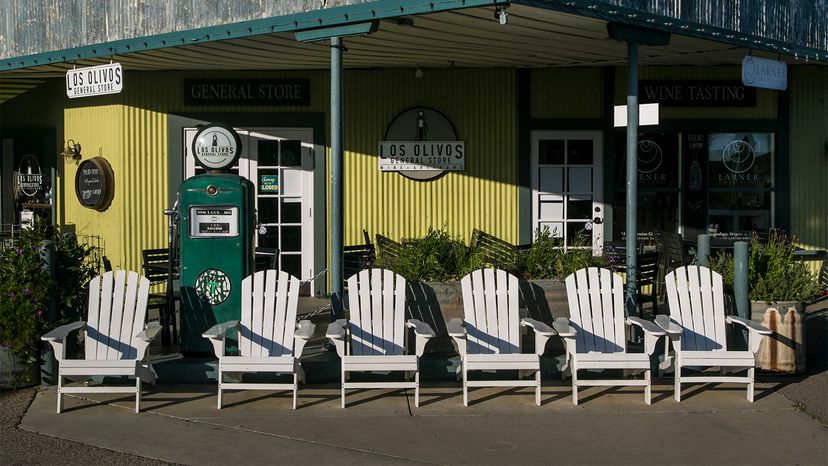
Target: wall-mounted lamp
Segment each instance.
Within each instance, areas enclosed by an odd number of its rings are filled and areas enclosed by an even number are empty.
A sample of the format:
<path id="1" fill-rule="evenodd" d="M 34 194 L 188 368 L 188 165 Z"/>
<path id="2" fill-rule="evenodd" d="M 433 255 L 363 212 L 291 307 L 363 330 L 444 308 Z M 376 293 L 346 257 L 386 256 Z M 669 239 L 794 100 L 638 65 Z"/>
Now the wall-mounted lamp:
<path id="1" fill-rule="evenodd" d="M 59 155 L 63 156 L 65 160 L 72 160 L 76 162 L 81 161 L 81 145 L 73 140 L 69 139 L 66 147 Z"/>
<path id="2" fill-rule="evenodd" d="M 498 20 L 501 25 L 506 25 L 508 22 L 508 14 L 506 11 L 506 7 L 497 7 L 495 8 L 494 17 Z"/>

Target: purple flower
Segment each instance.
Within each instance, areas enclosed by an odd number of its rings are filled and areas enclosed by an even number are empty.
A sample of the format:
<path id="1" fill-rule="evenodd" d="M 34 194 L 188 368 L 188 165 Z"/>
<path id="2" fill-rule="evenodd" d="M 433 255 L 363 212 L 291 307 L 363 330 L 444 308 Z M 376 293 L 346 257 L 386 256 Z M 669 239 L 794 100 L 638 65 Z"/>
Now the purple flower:
<path id="1" fill-rule="evenodd" d="M 8 293 L 9 297 L 13 297 L 15 296 L 14 292 L 9 291 L 11 292 Z"/>
<path id="2" fill-rule="evenodd" d="M 18 255 L 22 255 L 23 251 L 23 249 L 21 248 L 17 248 L 17 253 Z"/>
<path id="3" fill-rule="evenodd" d="M 36 311 L 36 315 L 39 317 L 42 317 L 43 315 L 43 310 L 42 308 L 38 308 Z"/>
<path id="4" fill-rule="evenodd" d="M 25 287 L 23 290 L 23 293 L 26 295 L 30 294 L 31 291 L 29 287 Z"/>

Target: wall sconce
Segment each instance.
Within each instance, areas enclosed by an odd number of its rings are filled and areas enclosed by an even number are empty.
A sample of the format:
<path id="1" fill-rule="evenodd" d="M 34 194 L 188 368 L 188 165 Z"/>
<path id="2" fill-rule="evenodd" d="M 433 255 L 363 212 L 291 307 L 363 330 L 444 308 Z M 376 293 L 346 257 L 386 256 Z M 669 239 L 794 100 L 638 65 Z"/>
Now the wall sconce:
<path id="1" fill-rule="evenodd" d="M 495 8 L 494 17 L 498 20 L 501 25 L 506 25 L 508 22 L 508 14 L 506 11 L 506 7 L 497 7 Z"/>
<path id="2" fill-rule="evenodd" d="M 59 155 L 63 156 L 66 161 L 70 160 L 77 162 L 81 160 L 81 145 L 73 140 L 69 139 L 66 147 Z"/>

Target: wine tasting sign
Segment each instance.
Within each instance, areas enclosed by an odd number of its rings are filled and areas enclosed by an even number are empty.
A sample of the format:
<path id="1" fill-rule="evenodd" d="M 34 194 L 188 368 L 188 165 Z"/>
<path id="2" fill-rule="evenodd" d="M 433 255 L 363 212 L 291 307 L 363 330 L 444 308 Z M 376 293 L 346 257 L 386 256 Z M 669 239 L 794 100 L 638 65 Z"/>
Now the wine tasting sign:
<path id="1" fill-rule="evenodd" d="M 111 203 L 114 195 L 114 175 L 110 165 L 103 157 L 94 157 L 79 164 L 75 179 L 75 187 L 77 198 L 82 206 L 99 211 L 103 211 L 107 209 Z"/>

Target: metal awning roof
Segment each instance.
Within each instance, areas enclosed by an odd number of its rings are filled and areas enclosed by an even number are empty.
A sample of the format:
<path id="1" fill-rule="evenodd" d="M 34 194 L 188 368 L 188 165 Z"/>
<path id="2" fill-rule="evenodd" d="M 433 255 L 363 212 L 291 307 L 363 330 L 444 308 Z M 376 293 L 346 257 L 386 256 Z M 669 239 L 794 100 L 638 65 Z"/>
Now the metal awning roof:
<path id="1" fill-rule="evenodd" d="M 508 24 L 502 26 L 493 15 L 494 7 L 480 7 L 381 20 L 378 32 L 367 36 L 358 36 L 345 39 L 347 50 L 344 62 L 345 68 L 424 67 L 542 67 L 622 65 L 626 63 L 626 43 L 608 39 L 605 20 L 520 5 L 512 5 L 508 10 Z M 175 46 L 82 59 L 3 72 L 0 78 L 24 77 L 35 78 L 60 76 L 74 66 L 89 66 L 118 61 L 128 70 L 156 71 L 161 70 L 278 70 L 329 69 L 330 52 L 327 42 L 305 43 L 297 42 L 292 32 L 282 32 Z M 665 47 L 641 47 L 641 65 L 737 65 L 749 49 L 725 43 L 673 34 L 670 45 Z M 797 62 L 794 57 L 782 57 L 789 62 Z"/>

